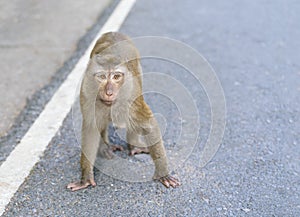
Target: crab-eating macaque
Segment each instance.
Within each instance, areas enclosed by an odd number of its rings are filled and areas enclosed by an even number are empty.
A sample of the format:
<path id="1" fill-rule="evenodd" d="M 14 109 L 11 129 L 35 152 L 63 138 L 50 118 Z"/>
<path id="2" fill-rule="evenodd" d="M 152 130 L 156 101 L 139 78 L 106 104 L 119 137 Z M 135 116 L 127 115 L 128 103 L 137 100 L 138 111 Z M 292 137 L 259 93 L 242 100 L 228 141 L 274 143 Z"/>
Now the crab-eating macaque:
<path id="1" fill-rule="evenodd" d="M 73 191 L 85 188 L 91 185 L 96 186 L 94 178 L 93 169 L 97 153 L 106 158 L 111 159 L 115 150 L 123 150 L 122 146 L 115 145 L 111 145 L 108 138 L 108 126 L 112 122 L 114 126 L 119 127 L 126 128 L 128 146 L 130 155 L 141 153 L 150 153 L 151 157 L 154 161 L 155 169 L 154 179 L 159 181 L 167 187 L 176 187 L 180 185 L 179 180 L 169 174 L 166 154 L 162 139 L 161 132 L 152 112 L 149 107 L 145 102 L 142 93 L 142 88 L 141 69 L 139 53 L 130 38 L 120 33 L 114 32 L 110 32 L 102 35 L 98 40 L 91 53 L 89 63 L 82 82 L 80 94 L 80 103 L 83 120 L 82 124 L 81 159 L 80 163 L 82 173 L 80 181 L 68 184 L 67 188 Z M 140 135 L 144 137 L 145 144 L 143 146 L 139 139 Z"/>

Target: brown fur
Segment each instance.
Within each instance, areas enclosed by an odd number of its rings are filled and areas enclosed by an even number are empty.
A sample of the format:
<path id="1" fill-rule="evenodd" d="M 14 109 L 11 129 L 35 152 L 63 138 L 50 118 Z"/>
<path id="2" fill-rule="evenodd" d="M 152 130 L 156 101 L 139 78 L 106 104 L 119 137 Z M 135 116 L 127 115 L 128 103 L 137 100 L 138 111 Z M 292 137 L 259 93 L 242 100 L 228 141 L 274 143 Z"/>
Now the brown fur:
<path id="1" fill-rule="evenodd" d="M 93 171 L 93 167 L 98 148 L 100 153 L 104 157 L 109 158 L 113 157 L 107 134 L 107 128 L 112 119 L 115 126 L 125 127 L 127 130 L 127 141 L 132 154 L 144 152 L 149 152 L 155 164 L 155 170 L 154 179 L 158 179 L 166 186 L 176 187 L 180 184 L 178 180 L 169 175 L 166 155 L 159 127 L 154 117 L 150 108 L 144 100 L 142 93 L 142 86 L 140 58 L 139 53 L 130 39 L 126 36 L 120 33 L 114 33 L 110 32 L 102 35 L 91 52 L 89 64 L 81 86 L 80 99 L 81 110 L 83 118 L 82 131 L 82 146 L 81 163 L 82 173 L 81 182 L 71 183 L 67 186 L 74 191 L 84 188 L 90 185 L 95 186 Z M 123 72 L 118 74 L 119 80 L 114 80 L 114 76 L 117 72 L 116 67 L 120 67 L 125 64 L 126 69 L 122 68 Z M 141 147 L 139 139 L 140 134 L 145 137 L 146 147 Z M 132 89 L 126 86 L 122 89 L 124 83 L 132 84 Z M 112 95 L 107 95 L 107 91 L 112 91 Z M 98 72 L 101 67 L 105 72 Z M 122 150 L 114 145 L 114 150 L 118 149 Z M 130 98 L 126 98 L 126 93 Z M 132 80 L 128 79 L 132 76 Z"/>

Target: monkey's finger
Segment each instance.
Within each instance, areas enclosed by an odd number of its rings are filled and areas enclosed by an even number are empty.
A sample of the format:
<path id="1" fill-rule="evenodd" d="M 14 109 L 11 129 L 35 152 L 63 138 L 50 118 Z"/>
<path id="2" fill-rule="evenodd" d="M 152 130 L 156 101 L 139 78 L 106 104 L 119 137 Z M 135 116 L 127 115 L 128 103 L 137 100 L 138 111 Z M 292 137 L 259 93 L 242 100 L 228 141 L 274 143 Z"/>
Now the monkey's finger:
<path id="1" fill-rule="evenodd" d="M 67 185 L 67 188 L 71 190 L 72 191 L 76 191 L 81 189 L 86 188 L 91 185 L 94 187 L 96 186 L 96 182 L 93 180 L 89 180 L 83 183 L 81 182 L 83 181 L 75 182 L 71 183 Z"/>
<path id="2" fill-rule="evenodd" d="M 170 183 L 171 186 L 175 188 L 176 187 L 181 185 L 180 181 L 174 177 L 173 176 L 169 176 L 168 179 Z"/>
<path id="3" fill-rule="evenodd" d="M 94 180 L 90 180 L 90 184 L 94 187 L 96 186 L 96 182 Z"/>
<path id="4" fill-rule="evenodd" d="M 91 184 L 89 183 L 84 183 L 86 184 L 81 184 L 72 188 L 71 189 L 72 192 L 75 191 L 86 188 Z"/>
<path id="5" fill-rule="evenodd" d="M 71 189 L 79 185 L 80 185 L 81 182 L 72 182 L 74 183 L 70 183 L 67 185 L 67 189 Z"/>
<path id="6" fill-rule="evenodd" d="M 180 183 L 170 180 L 169 180 L 169 184 L 174 188 L 175 188 L 180 185 L 178 184 Z"/>
<path id="7" fill-rule="evenodd" d="M 166 187 L 169 188 L 170 186 L 169 182 L 168 181 L 165 177 L 161 177 L 163 178 L 160 178 L 160 182 Z"/>
<path id="8" fill-rule="evenodd" d="M 71 183 L 66 187 L 72 191 L 76 191 L 81 189 L 86 188 L 91 184 L 87 182 L 83 184 L 80 182 L 76 182 L 78 183 Z"/>

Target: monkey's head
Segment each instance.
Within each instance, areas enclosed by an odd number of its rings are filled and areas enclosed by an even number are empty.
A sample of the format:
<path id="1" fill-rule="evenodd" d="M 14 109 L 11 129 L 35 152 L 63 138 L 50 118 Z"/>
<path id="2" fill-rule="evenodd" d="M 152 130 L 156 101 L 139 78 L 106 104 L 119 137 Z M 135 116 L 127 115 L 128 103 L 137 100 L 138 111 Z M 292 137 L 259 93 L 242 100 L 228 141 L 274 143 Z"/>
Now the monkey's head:
<path id="1" fill-rule="evenodd" d="M 126 66 L 122 65 L 115 66 L 111 65 L 110 67 L 105 68 L 100 66 L 96 72 L 94 74 L 94 78 L 98 85 L 98 91 L 97 100 L 101 100 L 104 104 L 108 105 L 112 105 L 118 97 L 119 96 L 119 92 L 121 88 L 125 81 L 125 77 L 127 76 L 128 72 L 128 70 Z"/>
<path id="2" fill-rule="evenodd" d="M 89 70 L 93 76 L 94 81 L 97 83 L 98 89 L 97 99 L 108 105 L 112 105 L 117 100 L 119 103 L 121 98 L 123 102 L 130 98 L 133 98 L 137 95 L 141 95 L 141 69 L 139 59 L 139 53 L 129 38 L 123 35 L 116 33 L 109 33 L 103 35 L 98 41 L 90 56 Z"/>

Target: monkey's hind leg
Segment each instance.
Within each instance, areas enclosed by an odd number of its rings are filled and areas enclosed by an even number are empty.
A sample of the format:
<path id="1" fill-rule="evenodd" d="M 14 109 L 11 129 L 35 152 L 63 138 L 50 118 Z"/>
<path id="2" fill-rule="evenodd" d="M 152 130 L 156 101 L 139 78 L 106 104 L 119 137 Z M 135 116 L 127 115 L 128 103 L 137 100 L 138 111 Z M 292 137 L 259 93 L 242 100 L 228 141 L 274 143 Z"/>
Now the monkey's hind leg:
<path id="1" fill-rule="evenodd" d="M 101 132 L 101 136 L 103 140 L 104 144 L 100 144 L 100 148 L 99 151 L 103 158 L 104 157 L 108 159 L 111 159 L 113 157 L 113 153 L 111 152 L 119 151 L 123 151 L 123 147 L 120 145 L 116 144 L 112 144 L 109 142 L 108 133 L 108 127 L 102 131 Z"/>
<path id="2" fill-rule="evenodd" d="M 131 131 L 127 131 L 127 140 L 129 151 L 129 155 L 142 154 L 142 153 L 149 154 L 149 150 L 145 143 L 140 141 L 139 136 L 137 133 Z"/>

